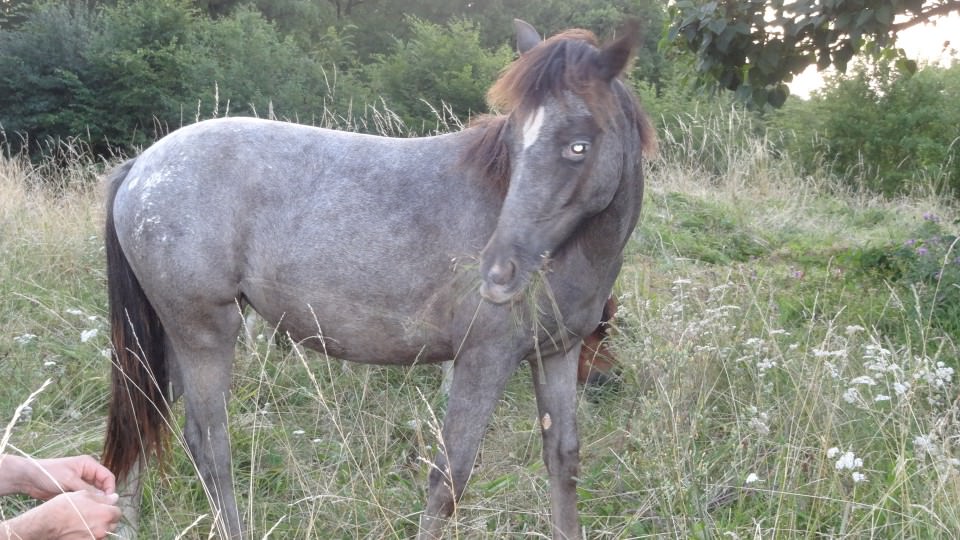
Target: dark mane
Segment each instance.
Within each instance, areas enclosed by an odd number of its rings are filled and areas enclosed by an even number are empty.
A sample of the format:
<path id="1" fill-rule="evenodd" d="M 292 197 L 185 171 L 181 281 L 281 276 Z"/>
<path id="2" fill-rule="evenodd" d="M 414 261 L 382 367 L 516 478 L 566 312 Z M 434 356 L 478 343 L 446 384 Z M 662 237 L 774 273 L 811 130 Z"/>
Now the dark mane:
<path id="1" fill-rule="evenodd" d="M 573 29 L 555 35 L 523 54 L 505 69 L 501 76 L 487 92 L 487 101 L 493 109 L 508 114 L 516 112 L 521 121 L 551 94 L 558 96 L 567 89 L 582 97 L 596 113 L 607 112 L 613 104 L 608 102 L 609 92 L 604 91 L 605 82 L 598 79 L 595 72 L 600 53 L 595 36 L 589 30 Z"/>
<path id="2" fill-rule="evenodd" d="M 473 121 L 467 129 L 477 133 L 465 150 L 461 160 L 462 164 L 477 171 L 496 186 L 501 195 L 505 196 L 509 182 L 510 172 L 509 153 L 504 137 L 508 119 L 515 114 L 519 123 L 550 95 L 558 95 L 568 90 L 582 97 L 602 127 L 616 122 L 624 114 L 640 135 L 642 155 L 651 156 L 656 152 L 656 136 L 650 121 L 634 95 L 621 80 L 613 82 L 614 92 L 610 92 L 610 85 L 598 76 L 596 69 L 601 54 L 596 37 L 589 30 L 571 29 L 551 37 L 522 55 L 505 69 L 500 77 L 487 92 L 487 100 L 492 109 L 502 114 L 482 116 Z"/>
<path id="3" fill-rule="evenodd" d="M 507 124 L 508 116 L 504 115 L 483 115 L 473 119 L 466 129 L 474 134 L 473 139 L 468 142 L 461 156 L 461 165 L 478 172 L 482 178 L 489 182 L 497 192 L 501 199 L 505 198 L 509 184 L 511 171 L 509 153 L 504 137 Z"/>

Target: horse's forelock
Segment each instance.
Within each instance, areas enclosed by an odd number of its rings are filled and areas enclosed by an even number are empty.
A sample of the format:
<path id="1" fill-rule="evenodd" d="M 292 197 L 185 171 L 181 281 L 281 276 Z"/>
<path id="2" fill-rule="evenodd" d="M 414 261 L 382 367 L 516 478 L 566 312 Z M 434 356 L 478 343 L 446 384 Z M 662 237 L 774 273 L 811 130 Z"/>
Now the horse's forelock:
<path id="1" fill-rule="evenodd" d="M 553 36 L 522 55 L 507 67 L 487 93 L 487 99 L 491 108 L 504 114 L 481 116 L 470 124 L 478 133 L 463 155 L 461 164 L 476 169 L 495 186 L 501 196 L 505 196 L 511 172 L 509 154 L 503 135 L 510 117 L 521 125 L 544 101 L 549 95 L 559 96 L 567 90 L 582 98 L 601 126 L 605 128 L 620 115 L 626 115 L 640 137 L 642 154 L 649 156 L 656 152 L 656 133 L 635 97 L 622 82 L 615 83 L 613 92 L 609 82 L 598 77 L 596 69 L 601 52 L 596 37 L 588 30 L 572 29 Z"/>
<path id="2" fill-rule="evenodd" d="M 567 90 L 581 97 L 595 114 L 606 116 L 611 112 L 614 106 L 607 84 L 596 76 L 596 72 L 600 51 L 595 36 L 588 30 L 572 29 L 549 38 L 541 44 L 523 54 L 507 67 L 487 93 L 488 102 L 493 109 L 513 116 L 520 122 L 539 107 L 549 95 L 559 96 Z"/>

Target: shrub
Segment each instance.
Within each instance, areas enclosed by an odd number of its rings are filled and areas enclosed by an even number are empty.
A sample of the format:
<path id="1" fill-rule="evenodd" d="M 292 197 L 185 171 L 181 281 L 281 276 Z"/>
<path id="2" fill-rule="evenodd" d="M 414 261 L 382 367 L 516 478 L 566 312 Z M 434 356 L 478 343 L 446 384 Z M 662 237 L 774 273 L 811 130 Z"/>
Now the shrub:
<path id="1" fill-rule="evenodd" d="M 84 133 L 88 124 L 87 119 L 90 115 L 88 108 L 92 97 L 87 81 L 90 68 L 88 57 L 90 40 L 97 29 L 95 15 L 82 3 L 44 4 L 27 17 L 20 27 L 10 30 L 0 30 L 0 123 L 14 152 L 26 147 L 35 153 L 42 148 L 46 140 Z"/>
<path id="2" fill-rule="evenodd" d="M 281 117 L 310 119 L 322 112 L 328 90 L 321 67 L 291 38 L 282 36 L 258 11 L 240 7 L 226 17 L 213 20 L 204 17 L 186 0 L 138 0 L 92 10 L 79 3 L 41 3 L 19 28 L 0 31 L 0 121 L 14 152 L 25 149 L 35 156 L 46 147 L 58 147 L 48 142 L 83 136 L 97 154 L 109 154 L 115 146 L 129 152 L 148 144 L 168 131 L 202 118 L 226 114 L 265 115 L 275 112 Z"/>
<path id="3" fill-rule="evenodd" d="M 391 54 L 377 56 L 376 62 L 368 67 L 367 72 L 373 93 L 382 96 L 394 111 L 411 127 L 430 126 L 437 124 L 436 112 L 447 106 L 454 115 L 461 119 L 486 111 L 485 93 L 500 71 L 513 58 L 510 49 L 506 45 L 492 52 L 481 45 L 479 32 L 471 22 L 457 21 L 442 26 L 411 17 L 408 20 L 414 35 L 407 41 L 397 41 Z"/>
<path id="4" fill-rule="evenodd" d="M 888 195 L 912 190 L 924 181 L 938 188 L 947 188 L 955 193 L 960 192 L 960 112 L 955 105 L 960 96 L 960 64 L 947 68 L 927 66 L 912 75 L 898 70 L 892 65 L 881 63 L 873 66 L 859 66 L 851 76 L 836 77 L 828 81 L 826 88 L 807 102 L 792 102 L 775 116 L 774 123 L 792 132 L 795 139 L 789 144 L 793 154 L 800 155 L 808 168 L 816 168 L 824 160 L 838 172 L 855 181 L 862 181 L 871 189 Z"/>

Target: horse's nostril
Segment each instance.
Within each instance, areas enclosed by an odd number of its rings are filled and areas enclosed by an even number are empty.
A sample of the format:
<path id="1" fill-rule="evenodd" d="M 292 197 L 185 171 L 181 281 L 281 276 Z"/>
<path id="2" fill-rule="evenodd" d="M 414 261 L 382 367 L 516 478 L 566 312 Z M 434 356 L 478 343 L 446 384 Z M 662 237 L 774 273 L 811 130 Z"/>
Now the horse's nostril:
<path id="1" fill-rule="evenodd" d="M 516 267 L 512 261 L 507 260 L 503 262 L 497 262 L 490 268 L 488 276 L 491 282 L 497 285 L 503 286 L 509 284 L 514 278 Z"/>

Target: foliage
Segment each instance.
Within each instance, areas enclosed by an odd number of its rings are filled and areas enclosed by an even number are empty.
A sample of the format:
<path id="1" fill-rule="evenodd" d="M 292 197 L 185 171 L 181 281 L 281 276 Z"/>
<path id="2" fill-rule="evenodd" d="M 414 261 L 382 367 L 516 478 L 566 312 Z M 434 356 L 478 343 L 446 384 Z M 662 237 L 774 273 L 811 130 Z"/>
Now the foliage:
<path id="1" fill-rule="evenodd" d="M 444 27 L 425 21 L 412 18 L 409 23 L 414 33 L 408 41 L 397 41 L 391 54 L 376 57 L 377 62 L 366 69 L 373 94 L 381 95 L 410 127 L 436 125 L 438 111 L 447 106 L 455 117 L 465 120 L 470 116 L 487 112 L 485 93 L 501 70 L 513 58 L 509 48 L 503 47 L 495 51 L 488 51 L 481 46 L 479 32 L 471 22 L 455 20 Z"/>
<path id="2" fill-rule="evenodd" d="M 913 74 L 897 70 L 893 62 L 880 62 L 872 65 L 857 65 L 852 76 L 834 77 L 807 102 L 792 103 L 772 119 L 772 124 L 792 134 L 787 143 L 789 151 L 802 159 L 807 170 L 813 171 L 824 162 L 838 172 L 863 182 L 873 190 L 889 195 L 914 189 L 925 184 L 933 186 L 939 192 L 960 194 L 960 112 L 955 105 L 960 97 L 960 64 L 947 68 L 927 66 Z"/>
<path id="3" fill-rule="evenodd" d="M 83 137 L 96 153 L 132 152 L 177 127 L 207 117 L 228 114 L 251 114 L 315 122 L 334 111 L 362 130 L 371 107 L 388 107 L 409 126 L 404 134 L 433 131 L 451 115 L 463 119 L 487 111 L 483 93 L 512 55 L 512 16 L 526 17 L 549 35 L 569 26 L 586 26 L 605 38 L 628 16 L 639 17 L 648 34 L 635 70 L 644 80 L 657 81 L 665 64 L 654 43 L 665 11 L 653 0 L 621 0 L 603 4 L 593 0 L 530 2 L 499 0 L 489 3 L 401 0 L 387 4 L 379 0 L 340 3 L 340 17 L 335 16 L 336 3 L 305 0 L 239 2 L 235 0 L 132 0 L 121 2 L 109 0 L 19 0 L 4 5 L 7 13 L 16 12 L 23 20 L 0 26 L 0 123 L 13 152 L 23 149 L 36 156 L 72 137 Z"/>
<path id="4" fill-rule="evenodd" d="M 671 27 L 668 40 L 697 55 L 697 72 L 703 81 L 711 81 L 725 89 L 735 91 L 741 99 L 760 105 L 782 106 L 789 92 L 785 83 L 814 63 L 821 70 L 833 65 L 842 72 L 855 54 L 863 50 L 868 39 L 873 50 L 890 46 L 897 31 L 939 15 L 960 10 L 960 0 L 883 0 L 866 3 L 862 0 L 801 1 L 795 2 L 751 0 L 747 1 L 725 0 L 679 0 L 670 7 Z M 901 56 L 901 68 L 914 70 L 916 65 Z M 895 21 L 898 16 L 909 17 L 907 22 Z"/>
<path id="5" fill-rule="evenodd" d="M 906 294 L 914 295 L 919 314 L 926 324 L 938 328 L 949 335 L 960 336 L 960 248 L 957 237 L 937 214 L 927 212 L 904 242 L 861 247 L 853 250 L 845 258 L 854 270 L 888 280 Z"/>
<path id="6" fill-rule="evenodd" d="M 21 134 L 27 140 L 10 142 L 16 145 L 30 145 L 35 149 L 47 138 L 84 134 L 87 128 L 85 120 L 89 113 L 86 109 L 94 97 L 84 80 L 91 68 L 87 53 L 90 42 L 98 30 L 96 20 L 92 12 L 82 4 L 76 3 L 48 4 L 30 15 L 15 31 L 0 30 L 0 126 L 12 137 Z"/>
<path id="7" fill-rule="evenodd" d="M 322 68 L 289 37 L 284 37 L 257 12 L 244 7 L 216 20 L 203 17 L 184 0 L 136 1 L 90 10 L 79 4 L 53 3 L 40 5 L 17 30 L 0 32 L 0 122 L 9 135 L 25 134 L 27 140 L 11 150 L 23 147 L 34 154 L 45 148 L 45 141 L 84 135 L 97 153 L 108 154 L 113 146 L 128 150 L 146 145 L 170 130 L 205 117 L 230 113 L 289 116 L 320 114 L 327 91 Z"/>
<path id="8" fill-rule="evenodd" d="M 0 2 L 0 29 L 7 28 L 12 28 L 18 26 L 24 19 L 24 14 L 32 0 L 4 0 Z"/>

